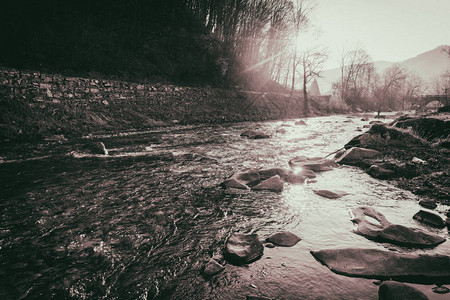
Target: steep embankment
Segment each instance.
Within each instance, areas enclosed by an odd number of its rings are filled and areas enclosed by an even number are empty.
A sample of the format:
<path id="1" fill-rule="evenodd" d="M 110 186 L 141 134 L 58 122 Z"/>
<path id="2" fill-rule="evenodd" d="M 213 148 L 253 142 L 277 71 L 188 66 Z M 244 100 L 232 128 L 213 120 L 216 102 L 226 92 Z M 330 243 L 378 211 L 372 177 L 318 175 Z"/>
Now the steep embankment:
<path id="1" fill-rule="evenodd" d="M 367 132 L 356 137 L 346 144 L 344 148 L 359 147 L 373 149 L 382 152 L 377 156 L 352 163 L 365 170 L 373 177 L 390 180 L 393 184 L 417 194 L 446 204 L 450 203 L 450 175 L 449 171 L 450 157 L 450 146 L 449 142 L 450 134 L 450 115 L 446 113 L 411 117 L 401 117 L 389 125 L 383 124 L 375 124 Z"/>
<path id="2" fill-rule="evenodd" d="M 155 84 L 144 84 L 129 82 L 72 77 L 67 77 L 13 69 L 0 69 L 0 140 L 10 139 L 39 138 L 57 134 L 81 136 L 90 133 L 127 131 L 176 124 L 221 123 L 225 122 L 252 121 L 304 117 L 302 97 L 290 97 L 286 94 L 247 92 L 243 91 L 206 87 L 189 87 Z M 319 101 L 312 101 L 314 111 L 318 111 L 316 107 L 320 106 L 322 112 L 326 112 L 327 98 L 319 98 Z"/>

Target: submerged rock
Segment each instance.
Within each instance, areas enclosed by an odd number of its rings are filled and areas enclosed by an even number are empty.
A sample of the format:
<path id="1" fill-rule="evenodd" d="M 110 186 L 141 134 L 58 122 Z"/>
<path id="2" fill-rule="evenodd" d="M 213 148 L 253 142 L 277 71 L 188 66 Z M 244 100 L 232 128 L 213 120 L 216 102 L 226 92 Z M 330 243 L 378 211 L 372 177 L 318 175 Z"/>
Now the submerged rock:
<path id="1" fill-rule="evenodd" d="M 267 241 L 274 244 L 278 246 L 290 247 L 296 245 L 301 239 L 301 238 L 294 234 L 290 232 L 284 231 L 286 232 L 281 232 L 273 234 L 267 238 Z"/>
<path id="2" fill-rule="evenodd" d="M 343 197 L 343 196 L 348 195 L 348 193 L 341 191 L 333 191 L 335 192 L 328 190 L 313 190 L 314 193 L 323 197 L 325 197 L 331 199 L 335 199 Z"/>
<path id="3" fill-rule="evenodd" d="M 311 251 L 311 254 L 320 262 L 326 266 L 335 273 L 348 276 L 385 280 L 389 279 L 409 282 L 428 283 L 436 281 L 447 282 L 450 280 L 450 257 L 441 255 L 413 254 L 406 254 L 374 249 L 342 248 L 344 249 L 331 249 Z"/>
<path id="4" fill-rule="evenodd" d="M 443 219 L 438 215 L 427 211 L 421 210 L 420 211 L 416 213 L 413 217 L 413 219 L 418 220 L 418 221 L 423 223 L 434 227 L 441 228 L 445 227 L 445 223 Z"/>
<path id="5" fill-rule="evenodd" d="M 296 121 L 295 124 L 296 125 L 306 125 L 306 122 L 302 120 L 298 120 L 300 121 Z"/>
<path id="6" fill-rule="evenodd" d="M 294 158 L 289 161 L 289 166 L 290 164 L 291 168 L 296 168 L 300 167 L 307 170 L 316 171 L 314 172 L 323 171 L 328 171 L 338 166 L 333 160 L 323 158 L 319 157 L 309 158 L 303 156 L 299 156 Z"/>
<path id="7" fill-rule="evenodd" d="M 260 131 L 250 130 L 246 130 L 248 131 L 244 131 L 240 136 L 246 137 L 249 139 L 265 139 L 270 138 L 270 135 L 264 133 Z"/>
<path id="8" fill-rule="evenodd" d="M 257 234 L 253 234 L 247 235 L 239 233 L 233 233 L 227 240 L 225 244 L 224 256 L 229 262 L 234 264 L 239 265 L 250 263 L 260 258 L 263 254 L 264 248 L 261 242 L 260 242 Z"/>
<path id="9" fill-rule="evenodd" d="M 373 240 L 380 242 L 387 242 L 398 245 L 421 248 L 432 247 L 437 245 L 446 241 L 446 239 L 434 234 L 427 233 L 420 230 L 390 223 L 382 213 L 370 207 L 359 207 L 352 211 L 354 217 L 351 221 L 358 225 L 355 233 L 359 234 Z M 368 220 L 366 216 L 374 219 L 380 223 L 377 224 L 373 223 Z"/>
<path id="10" fill-rule="evenodd" d="M 222 271 L 225 267 L 212 258 L 204 267 L 203 270 L 203 275 L 207 278 L 209 278 Z"/>
<path id="11" fill-rule="evenodd" d="M 380 286 L 378 292 L 378 300 L 397 300 L 401 299 L 422 300 L 427 300 L 428 298 L 427 296 L 417 289 L 407 284 L 390 281 L 384 281 Z"/>
<path id="12" fill-rule="evenodd" d="M 432 290 L 434 293 L 442 294 L 445 294 L 450 292 L 450 289 L 444 286 L 436 286 L 438 287 L 433 287 Z"/>

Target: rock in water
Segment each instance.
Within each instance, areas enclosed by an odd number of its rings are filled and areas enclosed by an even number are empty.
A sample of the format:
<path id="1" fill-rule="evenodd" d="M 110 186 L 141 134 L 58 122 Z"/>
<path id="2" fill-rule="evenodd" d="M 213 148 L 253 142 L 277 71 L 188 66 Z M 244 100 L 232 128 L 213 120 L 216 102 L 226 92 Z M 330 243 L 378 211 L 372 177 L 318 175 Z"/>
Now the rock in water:
<path id="1" fill-rule="evenodd" d="M 225 267 L 223 266 L 215 260 L 213 259 L 211 259 L 204 267 L 203 271 L 203 275 L 207 278 L 209 278 L 218 273 L 222 271 Z"/>
<path id="2" fill-rule="evenodd" d="M 260 242 L 257 234 L 245 235 L 246 234 L 235 233 L 228 238 L 225 244 L 224 256 L 229 262 L 234 264 L 239 265 L 250 263 L 260 258 L 263 254 L 264 248 L 261 242 Z"/>
<path id="3" fill-rule="evenodd" d="M 279 246 L 290 247 L 296 245 L 301 239 L 296 235 L 292 233 L 288 232 L 284 231 L 286 232 L 281 232 L 273 234 L 267 238 L 267 241 L 274 244 Z"/>
<path id="4" fill-rule="evenodd" d="M 435 209 L 437 206 L 436 202 L 433 200 L 424 199 L 424 200 L 419 201 L 419 205 L 421 205 L 423 207 L 430 209 Z"/>
<path id="5" fill-rule="evenodd" d="M 420 230 L 399 225 L 391 224 L 387 220 L 383 214 L 370 207 L 360 207 L 353 210 L 354 218 L 351 220 L 358 226 L 355 232 L 370 239 L 380 242 L 387 242 L 399 245 L 420 248 L 433 247 L 446 241 L 446 239 L 434 234 L 427 233 Z M 378 221 L 380 223 L 378 224 L 373 223 L 366 219 L 366 216 L 370 217 Z"/>
<path id="6" fill-rule="evenodd" d="M 356 164 L 360 162 L 364 159 L 371 158 L 380 154 L 381 154 L 379 151 L 371 149 L 361 148 L 357 147 L 353 147 L 349 149 L 348 149 L 343 155 L 338 158 L 337 158 L 336 162 L 343 164 Z"/>
<path id="7" fill-rule="evenodd" d="M 249 139 L 265 139 L 270 138 L 270 135 L 268 135 L 262 132 L 253 130 L 248 130 L 241 133 L 240 137 L 241 136 L 246 137 Z"/>
<path id="8" fill-rule="evenodd" d="M 283 189 L 283 182 L 280 177 L 279 175 L 277 175 L 270 177 L 270 178 L 263 181 L 257 185 L 252 188 L 254 190 L 263 190 L 278 191 L 282 191 Z"/>
<path id="9" fill-rule="evenodd" d="M 445 223 L 443 219 L 438 215 L 433 213 L 421 210 L 420 211 L 416 213 L 413 217 L 413 219 L 415 219 L 423 223 L 434 227 L 441 228 L 445 227 Z"/>
<path id="10" fill-rule="evenodd" d="M 325 197 L 331 199 L 335 199 L 340 198 L 346 195 L 348 195 L 348 193 L 340 191 L 335 191 L 335 192 L 327 190 L 313 190 L 314 193 L 323 197 Z"/>
<path id="11" fill-rule="evenodd" d="M 108 155 L 108 151 L 105 146 L 103 142 L 91 142 L 86 144 L 82 147 L 83 151 L 85 151 L 91 154 L 95 154 Z"/>
<path id="12" fill-rule="evenodd" d="M 390 281 L 386 281 L 381 284 L 379 288 L 378 293 L 379 300 L 397 300 L 401 299 L 422 300 L 426 300 L 429 298 L 421 292 L 412 286 L 406 284 L 395 282 Z"/>
<path id="13" fill-rule="evenodd" d="M 421 283 L 428 283 L 436 281 L 445 282 L 450 281 L 450 257 L 441 255 L 411 254 L 406 254 L 374 249 L 342 248 L 344 249 L 331 249 L 311 251 L 311 254 L 320 262 L 326 266 L 335 273 L 348 276 L 357 277 L 386 280 L 391 278 L 392 280 L 411 281 Z"/>
<path id="14" fill-rule="evenodd" d="M 369 168 L 368 173 L 368 174 L 375 178 L 380 179 L 388 179 L 394 176 L 395 175 L 395 171 L 383 167 L 379 165 L 373 165 Z"/>
<path id="15" fill-rule="evenodd" d="M 294 158 L 289 161 L 289 165 L 294 169 L 300 167 L 303 169 L 305 169 L 317 172 L 324 171 L 328 171 L 338 166 L 333 160 L 323 158 L 319 157 L 308 158 L 303 156 L 299 156 Z"/>

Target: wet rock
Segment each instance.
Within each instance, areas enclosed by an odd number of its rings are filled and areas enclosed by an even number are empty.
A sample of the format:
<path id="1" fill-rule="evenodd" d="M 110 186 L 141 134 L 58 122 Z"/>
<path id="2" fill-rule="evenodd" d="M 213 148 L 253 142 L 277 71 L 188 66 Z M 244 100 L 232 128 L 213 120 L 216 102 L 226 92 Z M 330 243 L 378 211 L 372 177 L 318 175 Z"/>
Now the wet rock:
<path id="1" fill-rule="evenodd" d="M 231 178 L 225 181 L 221 184 L 224 188 L 229 188 L 246 189 L 250 189 L 250 187 L 235 178 Z"/>
<path id="2" fill-rule="evenodd" d="M 360 120 L 362 121 L 369 121 L 369 118 L 365 117 Z"/>
<path id="3" fill-rule="evenodd" d="M 295 174 L 290 174 L 286 179 L 286 181 L 292 184 L 301 184 L 305 182 L 306 178 L 306 176 L 299 175 Z"/>
<path id="4" fill-rule="evenodd" d="M 279 175 L 277 175 L 270 177 L 270 178 L 263 181 L 252 188 L 254 190 L 263 190 L 278 191 L 282 191 L 283 189 L 283 182 L 280 177 Z"/>
<path id="5" fill-rule="evenodd" d="M 450 292 L 450 289 L 444 286 L 436 286 L 438 287 L 433 287 L 432 290 L 434 293 L 442 294 L 445 294 Z"/>
<path id="6" fill-rule="evenodd" d="M 420 201 L 419 200 L 419 205 L 421 205 L 423 207 L 430 209 L 435 209 L 437 206 L 436 202 L 434 200 L 424 199 Z"/>
<path id="7" fill-rule="evenodd" d="M 450 217 L 447 217 L 445 223 L 446 226 L 449 230 L 450 228 Z"/>
<path id="8" fill-rule="evenodd" d="M 382 167 L 384 166 L 378 165 L 373 165 L 369 168 L 368 173 L 368 174 L 375 178 L 380 179 L 387 179 L 391 178 L 395 176 L 395 171 Z"/>
<path id="9" fill-rule="evenodd" d="M 82 150 L 86 152 L 91 154 L 95 154 L 108 155 L 108 151 L 105 146 L 103 142 L 91 142 L 84 145 L 83 144 Z"/>
<path id="10" fill-rule="evenodd" d="M 381 154 L 379 151 L 371 149 L 361 148 L 357 147 L 353 147 L 349 149 L 340 157 L 336 160 L 337 163 L 346 164 L 353 164 L 361 162 L 364 159 L 371 158 Z"/>
<path id="11" fill-rule="evenodd" d="M 419 158 L 415 157 L 413 157 L 411 161 L 412 163 L 421 164 L 427 164 L 427 162 Z"/>
<path id="12" fill-rule="evenodd" d="M 283 180 L 287 178 L 292 172 L 291 170 L 284 168 L 270 168 L 266 169 L 262 169 L 258 171 L 260 178 L 260 180 L 264 180 L 277 175 Z"/>
<path id="13" fill-rule="evenodd" d="M 287 131 L 283 128 L 280 128 L 276 130 L 276 133 L 283 134 L 287 133 L 285 132 Z"/>
<path id="14" fill-rule="evenodd" d="M 289 161 L 289 166 L 290 164 L 291 168 L 296 168 L 301 167 L 301 168 L 317 172 L 320 171 L 328 171 L 338 166 L 333 160 L 318 157 L 308 158 L 303 156 L 299 156 L 294 158 Z"/>
<path id="15" fill-rule="evenodd" d="M 275 248 L 276 247 L 273 243 L 267 242 L 269 243 L 264 244 L 265 247 L 270 248 Z"/>
<path id="16" fill-rule="evenodd" d="M 229 262 L 234 264 L 239 265 L 250 263 L 260 258 L 263 254 L 264 248 L 259 239 L 257 234 L 252 234 L 248 235 L 237 233 L 230 235 L 225 244 L 224 256 Z"/>
<path id="17" fill-rule="evenodd" d="M 335 199 L 340 198 L 346 195 L 348 195 L 348 193 L 340 191 L 335 191 L 335 192 L 328 190 L 313 190 L 314 193 L 323 197 L 331 199 Z"/>
<path id="18" fill-rule="evenodd" d="M 314 171 L 306 169 L 300 168 L 300 170 L 297 170 L 299 169 L 293 171 L 292 175 L 301 176 L 308 178 L 316 178 L 317 176 Z M 289 176 L 291 176 L 290 174 Z"/>
<path id="19" fill-rule="evenodd" d="M 228 187 L 231 188 L 245 189 L 249 189 L 251 188 L 247 185 L 256 182 L 260 180 L 259 170 L 249 169 L 241 171 L 237 172 L 231 177 L 222 183 L 221 185 L 226 188 Z"/>
<path id="20" fill-rule="evenodd" d="M 298 120 L 300 121 L 296 121 L 295 124 L 296 125 L 306 125 L 306 122 L 302 120 Z"/>
<path id="21" fill-rule="evenodd" d="M 450 257 L 441 255 L 413 254 L 407 254 L 375 249 L 351 248 L 344 248 L 340 249 L 331 249 L 311 251 L 311 254 L 320 262 L 326 266 L 335 273 L 348 276 L 357 277 L 386 280 L 388 279 L 406 281 L 411 281 L 421 283 L 428 283 L 436 281 L 448 281 L 450 277 Z"/>
<path id="22" fill-rule="evenodd" d="M 294 234 L 290 232 L 284 231 L 286 232 L 281 232 L 273 234 L 267 238 L 267 241 L 274 244 L 278 246 L 290 247 L 296 245 L 301 239 L 301 238 Z"/>
<path id="23" fill-rule="evenodd" d="M 438 215 L 427 211 L 420 210 L 420 211 L 416 213 L 413 217 L 413 219 L 418 220 L 418 221 L 423 223 L 434 227 L 441 228 L 445 227 L 445 223 L 443 219 Z"/>
<path id="24" fill-rule="evenodd" d="M 246 296 L 246 300 L 272 300 L 272 298 L 263 297 L 257 296 Z"/>
<path id="25" fill-rule="evenodd" d="M 246 137 L 249 139 L 265 139 L 270 138 L 270 135 L 264 133 L 260 131 L 251 130 L 247 130 L 240 134 L 242 135 L 239 136 Z"/>
<path id="26" fill-rule="evenodd" d="M 222 271 L 225 267 L 212 258 L 204 267 L 203 270 L 203 275 L 207 278 L 209 278 Z"/>
<path id="27" fill-rule="evenodd" d="M 384 281 L 380 286 L 378 292 L 378 300 L 388 300 L 409 299 L 425 300 L 429 298 L 417 289 L 407 284 L 390 281 Z"/>
<path id="28" fill-rule="evenodd" d="M 353 223 L 357 224 L 357 228 L 354 232 L 368 238 L 380 242 L 387 242 L 403 246 L 420 248 L 433 247 L 446 241 L 446 239 L 434 234 L 427 233 L 418 229 L 411 228 L 400 225 L 393 224 L 388 221 L 382 213 L 370 207 L 360 207 L 352 210 L 354 217 L 352 220 Z M 379 223 L 371 223 L 366 217 L 372 218 Z"/>

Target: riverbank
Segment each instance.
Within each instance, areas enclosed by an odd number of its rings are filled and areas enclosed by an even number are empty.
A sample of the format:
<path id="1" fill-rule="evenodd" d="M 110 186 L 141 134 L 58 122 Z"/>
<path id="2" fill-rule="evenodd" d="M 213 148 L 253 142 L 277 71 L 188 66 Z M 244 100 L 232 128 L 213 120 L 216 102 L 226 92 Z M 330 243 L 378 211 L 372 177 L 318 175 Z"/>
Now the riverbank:
<path id="1" fill-rule="evenodd" d="M 191 87 L 162 84 L 139 83 L 90 78 L 68 77 L 56 74 L 46 74 L 38 72 L 2 68 L 0 72 L 0 140 L 38 139 L 55 135 L 76 136 L 99 133 L 132 131 L 177 124 L 213 124 L 246 121 L 258 121 L 305 117 L 302 95 L 297 95 L 290 98 L 289 94 L 245 91 L 234 89 L 215 88 L 207 86 L 199 87 Z M 329 97 L 311 97 L 311 111 L 314 116 L 340 112 L 331 108 Z"/>
<path id="2" fill-rule="evenodd" d="M 381 152 L 381 155 L 359 161 L 353 164 L 368 172 L 372 177 L 389 180 L 394 185 L 436 202 L 446 204 L 450 204 L 450 138 L 450 113 L 443 112 L 424 115 L 400 117 L 390 124 L 375 124 L 366 132 L 357 136 L 344 146 L 347 150 L 352 147 L 359 147 L 373 149 Z"/>

